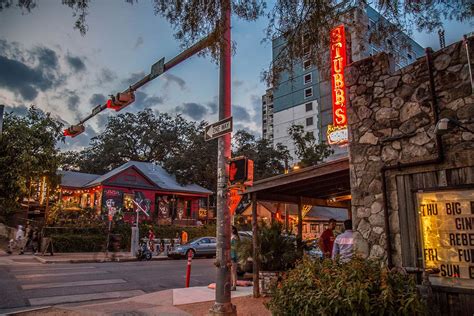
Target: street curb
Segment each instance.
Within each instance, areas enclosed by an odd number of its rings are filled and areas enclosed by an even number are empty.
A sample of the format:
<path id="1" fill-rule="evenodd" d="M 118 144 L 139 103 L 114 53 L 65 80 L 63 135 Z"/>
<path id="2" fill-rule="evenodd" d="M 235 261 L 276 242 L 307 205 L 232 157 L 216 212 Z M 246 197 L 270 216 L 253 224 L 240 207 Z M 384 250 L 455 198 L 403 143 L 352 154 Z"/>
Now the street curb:
<path id="1" fill-rule="evenodd" d="M 43 264 L 50 264 L 73 263 L 95 263 L 118 262 L 127 262 L 140 261 L 135 258 L 119 258 L 111 259 L 113 258 L 99 259 L 74 259 L 54 260 L 42 258 L 38 256 L 34 256 L 34 258 L 38 261 Z M 152 261 L 164 261 L 171 260 L 171 258 L 165 257 L 156 257 L 151 260 Z"/>

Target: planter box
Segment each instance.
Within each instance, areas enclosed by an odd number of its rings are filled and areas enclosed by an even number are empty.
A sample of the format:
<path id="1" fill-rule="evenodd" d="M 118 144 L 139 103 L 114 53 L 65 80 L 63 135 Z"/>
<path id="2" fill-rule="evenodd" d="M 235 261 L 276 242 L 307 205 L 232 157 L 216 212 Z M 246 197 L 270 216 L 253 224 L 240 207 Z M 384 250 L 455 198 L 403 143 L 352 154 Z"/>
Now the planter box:
<path id="1" fill-rule="evenodd" d="M 263 296 L 269 296 L 273 295 L 273 291 L 272 290 L 273 288 L 281 278 L 283 274 L 283 272 L 279 271 L 260 271 L 259 274 L 259 283 L 260 291 Z"/>

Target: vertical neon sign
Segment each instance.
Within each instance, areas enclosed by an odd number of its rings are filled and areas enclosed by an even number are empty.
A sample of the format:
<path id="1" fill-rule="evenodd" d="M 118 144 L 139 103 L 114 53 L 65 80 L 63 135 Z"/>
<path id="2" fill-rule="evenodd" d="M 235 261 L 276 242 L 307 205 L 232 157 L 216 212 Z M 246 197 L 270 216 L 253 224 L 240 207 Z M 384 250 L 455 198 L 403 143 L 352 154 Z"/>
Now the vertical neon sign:
<path id="1" fill-rule="evenodd" d="M 342 144 L 347 143 L 347 127 L 346 96 L 344 72 L 346 64 L 346 49 L 345 30 L 344 25 L 340 25 L 331 30 L 330 37 L 331 76 L 333 113 L 333 125 L 329 125 L 327 133 L 328 141 L 329 144 Z"/>

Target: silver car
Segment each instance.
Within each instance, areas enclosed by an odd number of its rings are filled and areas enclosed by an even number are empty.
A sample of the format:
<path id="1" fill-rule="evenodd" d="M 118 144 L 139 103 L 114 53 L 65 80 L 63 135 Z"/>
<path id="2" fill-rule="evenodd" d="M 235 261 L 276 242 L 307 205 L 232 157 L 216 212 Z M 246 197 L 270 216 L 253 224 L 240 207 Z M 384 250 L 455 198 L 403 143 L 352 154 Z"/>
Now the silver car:
<path id="1" fill-rule="evenodd" d="M 216 237 L 200 237 L 192 240 L 186 244 L 175 247 L 168 253 L 168 257 L 176 258 L 187 257 L 190 252 L 192 256 L 214 257 L 216 254 Z"/>

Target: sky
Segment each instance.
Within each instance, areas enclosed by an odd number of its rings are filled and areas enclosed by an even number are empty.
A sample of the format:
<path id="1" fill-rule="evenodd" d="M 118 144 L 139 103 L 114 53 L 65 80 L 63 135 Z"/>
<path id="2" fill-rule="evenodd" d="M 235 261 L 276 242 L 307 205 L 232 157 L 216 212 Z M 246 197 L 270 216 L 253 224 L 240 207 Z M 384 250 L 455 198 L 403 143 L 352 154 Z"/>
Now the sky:
<path id="1" fill-rule="evenodd" d="M 152 1 L 142 0 L 131 5 L 122 1 L 92 1 L 87 18 L 88 30 L 84 37 L 73 27 L 75 19 L 71 9 L 57 1 L 38 1 L 36 8 L 29 13 L 17 8 L 11 8 L 0 12 L 0 104 L 5 104 L 7 112 L 25 113 L 29 105 L 34 105 L 64 122 L 67 126 L 74 124 L 90 113 L 93 107 L 104 102 L 108 95 L 122 91 L 150 72 L 151 65 L 163 57 L 168 61 L 181 52 L 179 42 L 173 38 L 173 30 L 165 19 L 154 15 Z M 73 139 L 69 138 L 61 145 L 62 149 L 80 149 L 89 144 L 90 138 L 98 135 L 105 126 L 109 116 L 125 112 L 137 112 L 146 108 L 173 114 L 179 113 L 191 121 L 205 120 L 211 123 L 217 121 L 218 75 L 218 66 L 209 58 L 194 56 L 164 74 L 137 91 L 135 102 L 120 112 L 107 110 L 87 122 L 85 133 Z M 261 72 L 268 67 L 271 60 L 271 45 L 262 41 L 267 20 L 264 16 L 255 22 L 246 22 L 236 19 L 232 21 L 232 39 L 237 43 L 237 49 L 232 61 L 232 100 L 234 123 L 234 130 L 245 129 L 259 137 L 261 136 L 261 96 L 265 93 L 266 85 L 261 79 Z M 462 39 L 462 35 L 473 30 L 467 23 L 448 22 L 446 26 L 446 45 Z M 439 46 L 437 34 L 424 34 L 413 32 L 413 38 L 424 47 L 429 46 L 436 50 Z"/>

